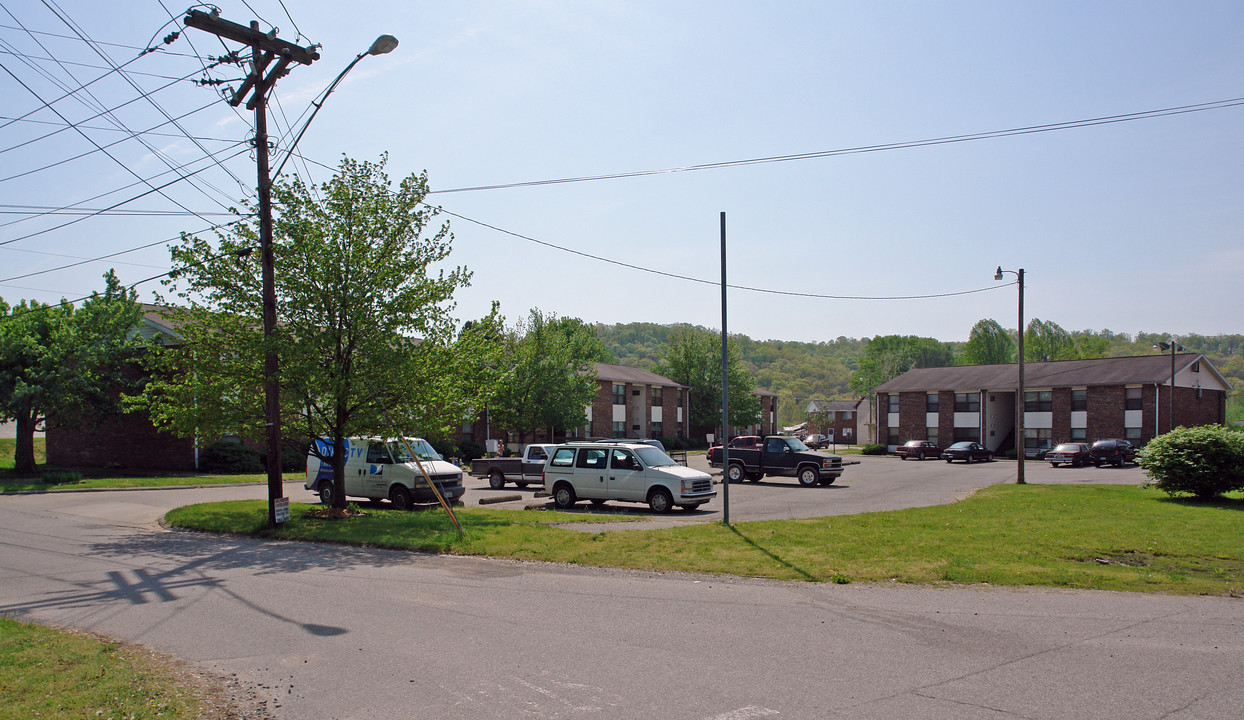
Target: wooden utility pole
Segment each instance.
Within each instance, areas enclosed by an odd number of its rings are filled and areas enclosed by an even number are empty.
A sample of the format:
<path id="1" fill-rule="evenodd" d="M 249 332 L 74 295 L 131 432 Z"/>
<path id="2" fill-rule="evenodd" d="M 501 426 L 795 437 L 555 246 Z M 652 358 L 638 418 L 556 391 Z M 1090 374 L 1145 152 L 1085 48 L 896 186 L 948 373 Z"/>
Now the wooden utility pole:
<path id="1" fill-rule="evenodd" d="M 250 46 L 252 54 L 250 73 L 228 101 L 236 108 L 250 95 L 246 108 L 255 112 L 255 143 L 257 159 L 262 273 L 263 330 L 265 343 L 264 376 L 268 492 L 269 496 L 269 525 L 274 527 L 278 524 L 277 501 L 283 497 L 281 465 L 281 443 L 278 358 L 273 338 L 276 324 L 276 303 L 272 227 L 271 188 L 266 110 L 267 94 L 278 79 L 288 73 L 288 66 L 292 62 L 309 65 L 320 57 L 313 49 L 300 47 L 259 30 L 258 22 L 252 21 L 248 27 L 222 19 L 217 14 L 192 9 L 184 19 L 184 25 Z"/>

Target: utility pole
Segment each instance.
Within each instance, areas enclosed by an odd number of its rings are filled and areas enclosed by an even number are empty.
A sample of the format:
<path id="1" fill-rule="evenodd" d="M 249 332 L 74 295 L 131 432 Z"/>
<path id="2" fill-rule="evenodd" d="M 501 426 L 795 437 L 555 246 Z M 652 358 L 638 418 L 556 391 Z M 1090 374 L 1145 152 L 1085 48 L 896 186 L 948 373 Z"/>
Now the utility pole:
<path id="1" fill-rule="evenodd" d="M 184 25 L 250 46 L 252 53 L 250 73 L 228 101 L 236 108 L 250 95 L 246 108 L 255 112 L 255 144 L 257 157 L 262 279 L 263 331 L 265 343 L 264 378 L 268 492 L 269 498 L 269 525 L 274 527 L 278 524 L 277 501 L 283 498 L 281 466 L 281 445 L 278 356 L 274 344 L 276 320 L 276 304 L 272 226 L 271 192 L 266 106 L 268 92 L 279 78 L 287 74 L 290 62 L 309 65 L 320 57 L 313 49 L 300 47 L 259 30 L 258 22 L 252 21 L 248 27 L 222 19 L 217 11 L 207 13 L 192 9 L 184 19 Z"/>

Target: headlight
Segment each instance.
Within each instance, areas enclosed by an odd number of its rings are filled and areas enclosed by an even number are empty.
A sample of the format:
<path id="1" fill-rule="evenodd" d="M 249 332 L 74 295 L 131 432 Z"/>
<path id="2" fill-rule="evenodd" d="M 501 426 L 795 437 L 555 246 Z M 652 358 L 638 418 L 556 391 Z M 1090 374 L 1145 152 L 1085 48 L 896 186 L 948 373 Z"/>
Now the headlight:
<path id="1" fill-rule="evenodd" d="M 689 493 L 694 491 L 695 481 L 687 479 L 681 479 L 681 492 L 685 494 Z"/>

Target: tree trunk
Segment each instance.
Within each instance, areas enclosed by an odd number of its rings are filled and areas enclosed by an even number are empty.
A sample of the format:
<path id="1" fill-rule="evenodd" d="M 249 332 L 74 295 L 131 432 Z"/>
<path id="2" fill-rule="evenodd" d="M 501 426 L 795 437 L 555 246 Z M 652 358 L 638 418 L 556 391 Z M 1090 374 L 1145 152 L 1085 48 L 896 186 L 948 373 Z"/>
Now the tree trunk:
<path id="1" fill-rule="evenodd" d="M 15 475 L 36 475 L 37 471 L 33 447 L 33 439 L 37 420 L 33 416 L 33 412 L 27 410 L 18 414 L 16 422 Z"/>

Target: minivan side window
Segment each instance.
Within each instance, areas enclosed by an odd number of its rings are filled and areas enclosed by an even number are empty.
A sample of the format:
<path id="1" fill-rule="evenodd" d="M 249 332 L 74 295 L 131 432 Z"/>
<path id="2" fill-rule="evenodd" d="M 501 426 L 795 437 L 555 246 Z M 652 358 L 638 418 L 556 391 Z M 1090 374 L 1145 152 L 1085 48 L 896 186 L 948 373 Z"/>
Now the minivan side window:
<path id="1" fill-rule="evenodd" d="M 560 448 L 555 451 L 551 464 L 553 467 L 571 467 L 573 464 L 575 452 L 573 448 Z"/>
<path id="2" fill-rule="evenodd" d="M 581 448 L 579 452 L 578 459 L 575 467 L 593 469 L 604 469 L 606 466 L 607 452 L 605 449 L 587 448 Z"/>
<path id="3" fill-rule="evenodd" d="M 636 470 L 640 468 L 634 456 L 630 451 L 622 449 L 614 449 L 612 453 L 610 468 L 614 469 L 625 470 Z"/>

